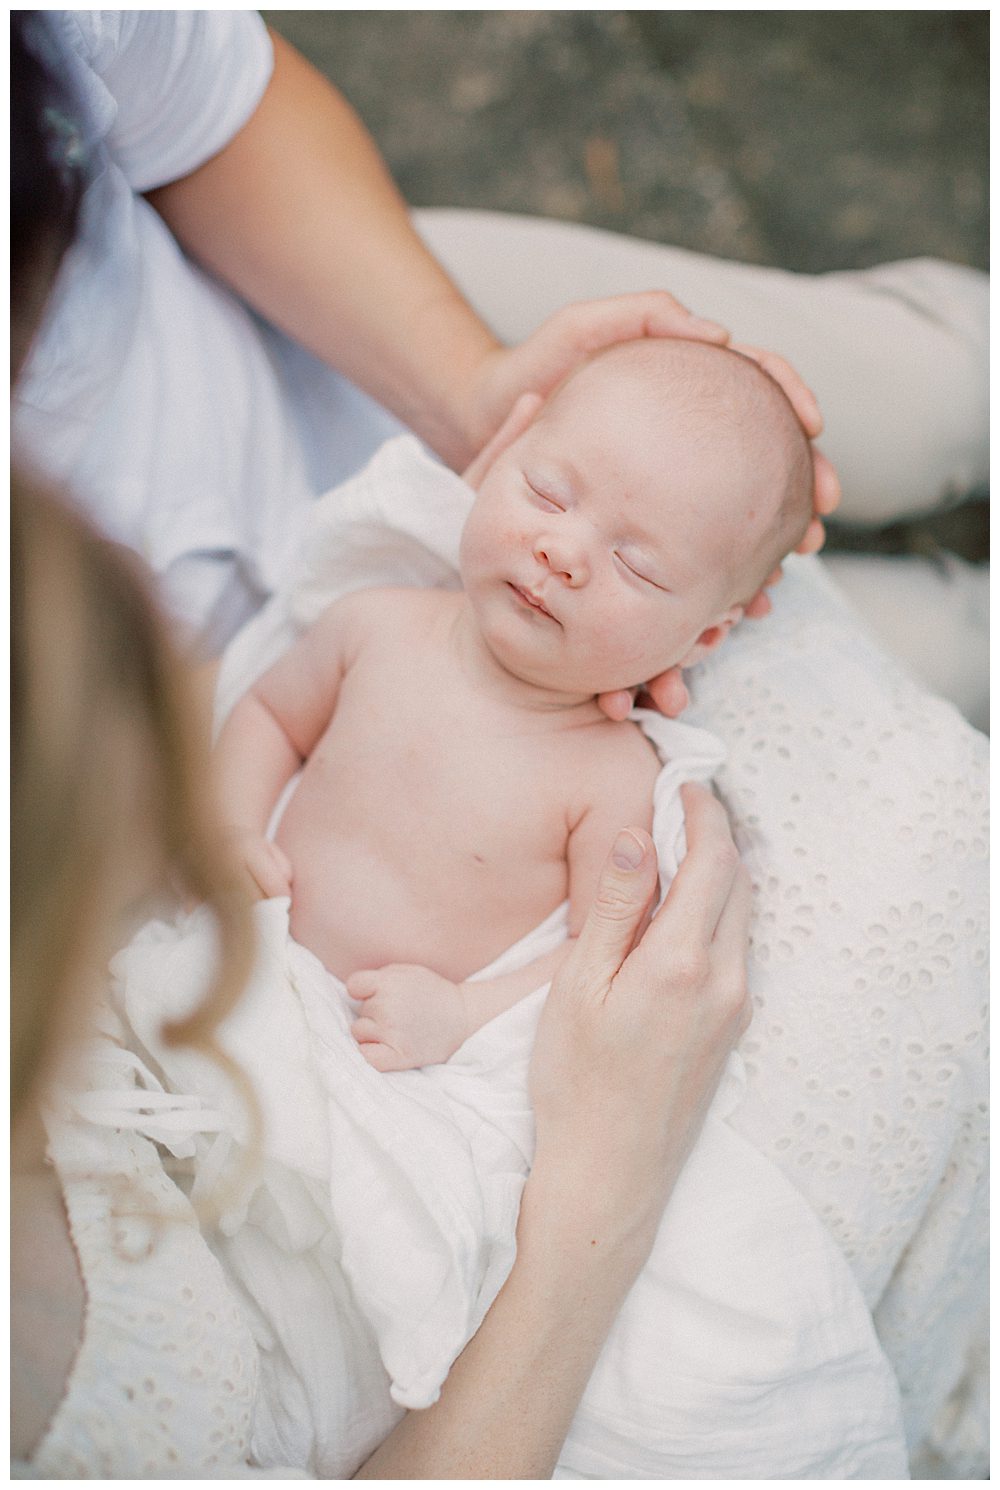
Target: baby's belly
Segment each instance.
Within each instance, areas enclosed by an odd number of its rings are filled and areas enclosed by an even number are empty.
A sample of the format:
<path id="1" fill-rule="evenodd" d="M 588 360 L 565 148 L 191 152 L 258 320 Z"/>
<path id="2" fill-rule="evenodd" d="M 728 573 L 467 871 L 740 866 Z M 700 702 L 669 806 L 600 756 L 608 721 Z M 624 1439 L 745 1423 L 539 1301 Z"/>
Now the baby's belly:
<path id="1" fill-rule="evenodd" d="M 418 963 L 457 981 L 481 969 L 537 925 L 566 898 L 566 861 L 539 863 L 524 844 L 519 855 L 482 853 L 483 846 L 434 843 L 433 832 L 415 835 L 409 843 L 398 833 L 390 841 L 373 828 L 361 834 L 310 813 L 306 804 L 293 798 L 276 838 L 291 860 L 293 872 L 291 931 L 296 940 L 313 952 L 332 973 L 345 980 L 354 971 L 397 963 Z M 505 872 L 499 875 L 495 866 L 503 862 Z"/>

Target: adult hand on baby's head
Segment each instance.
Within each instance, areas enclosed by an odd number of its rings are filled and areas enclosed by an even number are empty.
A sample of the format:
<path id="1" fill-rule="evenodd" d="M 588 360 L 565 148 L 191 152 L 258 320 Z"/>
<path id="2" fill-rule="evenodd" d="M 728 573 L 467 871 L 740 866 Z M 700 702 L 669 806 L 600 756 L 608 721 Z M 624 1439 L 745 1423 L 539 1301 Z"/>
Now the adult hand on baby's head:
<path id="1" fill-rule="evenodd" d="M 733 344 L 731 349 L 758 363 L 782 388 L 810 441 L 814 441 L 823 429 L 822 417 L 814 396 L 790 364 L 777 354 L 741 344 Z M 813 502 L 814 516 L 796 549 L 797 553 L 810 554 L 820 551 L 825 540 L 824 518 L 836 510 L 841 498 L 840 484 L 831 462 L 811 443 L 813 470 Z M 674 667 L 648 682 L 644 690 L 637 690 L 642 703 L 650 702 L 666 716 L 677 717 L 689 702 L 680 667 Z M 771 611 L 772 603 L 767 591 L 783 577 L 780 563 L 758 591 L 742 605 L 744 619 L 761 619 Z M 623 690 L 598 697 L 599 705 L 611 720 L 625 720 L 632 706 L 634 693 Z"/>
<path id="2" fill-rule="evenodd" d="M 789 362 L 778 354 L 744 344 L 732 344 L 732 349 L 756 362 L 782 389 L 811 442 L 823 432 L 823 420 L 816 398 Z M 814 518 L 796 549 L 799 553 L 810 554 L 818 551 L 823 545 L 825 534 L 822 518 L 832 513 L 838 507 L 841 497 L 840 485 L 832 464 L 813 444 L 812 448 L 814 479 Z M 750 609 L 756 600 L 764 595 L 764 588 L 746 607 L 746 615 L 766 614 L 770 607 L 768 602 L 762 610 Z M 765 583 L 771 585 L 781 574 L 780 567 Z"/>
<path id="3" fill-rule="evenodd" d="M 729 344 L 729 333 L 717 324 L 693 316 L 664 290 L 566 306 L 547 319 L 530 337 L 514 348 L 496 347 L 486 353 L 471 386 L 476 413 L 472 417 L 485 432 L 482 445 L 462 475 L 474 489 L 499 454 L 528 428 L 548 394 L 578 364 L 605 347 L 654 335 L 706 341 L 722 346 Z M 598 703 L 610 720 L 625 720 L 636 696 L 670 718 L 681 714 L 689 701 L 680 667 L 674 667 L 648 681 L 642 690 L 619 690 L 598 696 Z M 760 365 L 781 387 L 811 442 L 822 432 L 823 422 L 816 399 L 791 365 L 777 354 L 742 344 L 731 347 Z M 830 461 L 812 444 L 814 516 L 796 551 L 811 554 L 821 549 L 825 536 L 822 518 L 835 510 L 840 500 L 840 485 Z M 782 579 L 780 564 L 768 577 L 761 589 L 743 604 L 743 616 L 758 620 L 772 610 L 767 588 Z"/>
<path id="4" fill-rule="evenodd" d="M 487 350 L 469 385 L 466 423 L 469 433 L 468 459 L 494 436 L 521 395 L 533 394 L 544 400 L 573 368 L 606 347 L 647 337 L 673 337 L 726 345 L 730 334 L 718 324 L 693 315 L 666 291 L 656 290 L 570 304 L 555 312 L 522 342 L 512 347 L 499 345 Z"/>
<path id="5" fill-rule="evenodd" d="M 538 1134 L 532 1185 L 577 1228 L 588 1228 L 591 1240 L 635 1249 L 637 1266 L 652 1240 L 665 1200 L 696 1136 L 732 1046 L 750 1021 L 746 974 L 750 908 L 749 876 L 741 865 L 723 808 L 704 787 L 684 788 L 688 851 L 667 897 L 640 939 L 639 932 L 655 893 L 657 870 L 653 844 L 645 832 L 622 832 L 602 873 L 595 903 L 574 948 L 554 979 L 540 1022 L 530 1071 Z"/>

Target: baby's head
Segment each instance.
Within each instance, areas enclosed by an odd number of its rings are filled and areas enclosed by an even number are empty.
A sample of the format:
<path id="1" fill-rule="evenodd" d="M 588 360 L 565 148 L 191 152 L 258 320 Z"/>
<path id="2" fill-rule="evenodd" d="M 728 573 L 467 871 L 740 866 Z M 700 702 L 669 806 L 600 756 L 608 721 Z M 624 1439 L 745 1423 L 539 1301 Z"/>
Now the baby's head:
<path id="1" fill-rule="evenodd" d="M 461 573 L 484 639 L 501 665 L 527 681 L 573 693 L 600 693 L 640 684 L 673 664 L 692 665 L 716 647 L 770 572 L 799 541 L 812 515 L 812 465 L 808 441 L 782 390 L 754 362 L 732 351 L 696 342 L 652 338 L 608 349 L 569 376 L 526 429 L 501 448 L 476 482 L 478 495 L 462 536 Z"/>

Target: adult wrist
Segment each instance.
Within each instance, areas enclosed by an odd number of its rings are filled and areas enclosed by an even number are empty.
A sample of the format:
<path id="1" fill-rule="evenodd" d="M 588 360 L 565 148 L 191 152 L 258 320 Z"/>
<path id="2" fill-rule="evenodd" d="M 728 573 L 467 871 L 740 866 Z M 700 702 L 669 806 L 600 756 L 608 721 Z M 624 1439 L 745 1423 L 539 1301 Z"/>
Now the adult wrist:
<path id="1" fill-rule="evenodd" d="M 412 345 L 420 348 L 421 365 L 411 386 L 422 391 L 398 411 L 403 419 L 454 469 L 463 469 L 492 435 L 478 393 L 484 367 L 503 345 L 475 313 L 457 289 L 448 288 L 424 303 L 413 322 Z M 427 368 L 436 369 L 433 380 L 427 377 Z"/>
<path id="2" fill-rule="evenodd" d="M 537 1156 L 523 1194 L 518 1225 L 518 1254 L 535 1259 L 542 1272 L 551 1274 L 555 1283 L 578 1285 L 587 1275 L 611 1292 L 618 1291 L 620 1303 L 650 1254 L 663 1209 L 653 1197 L 622 1194 L 621 1188 L 598 1175 L 578 1176 L 555 1154 L 550 1162 L 544 1155 Z"/>

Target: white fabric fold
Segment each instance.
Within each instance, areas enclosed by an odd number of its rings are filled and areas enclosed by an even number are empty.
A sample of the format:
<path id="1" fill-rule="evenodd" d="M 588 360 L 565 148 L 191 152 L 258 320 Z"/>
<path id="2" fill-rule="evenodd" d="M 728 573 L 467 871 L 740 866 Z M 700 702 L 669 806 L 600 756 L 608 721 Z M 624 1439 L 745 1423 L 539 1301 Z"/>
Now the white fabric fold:
<path id="1" fill-rule="evenodd" d="M 238 1024 L 226 1026 L 226 1049 L 255 1074 L 267 1120 L 264 1163 L 236 1211 L 268 1236 L 277 1265 L 315 1243 L 318 1225 L 329 1227 L 354 1308 L 374 1334 L 396 1404 L 423 1408 L 434 1400 L 451 1364 L 482 1319 L 513 1263 L 516 1218 L 534 1141 L 526 1075 L 543 989 L 485 1026 L 444 1066 L 384 1076 L 367 1065 L 350 1034 L 352 1007 L 341 984 L 288 935 L 288 901 L 276 899 L 257 908 L 261 952 L 248 1003 Z M 734 1056 L 664 1219 L 653 1254 L 612 1331 L 562 1454 L 564 1471 L 603 1477 L 905 1477 L 898 1394 L 857 1285 L 826 1230 L 779 1170 L 730 1128 L 726 1120 L 743 1095 L 742 1063 Z M 149 994 L 163 961 L 178 966 L 162 927 L 138 938 L 116 962 L 116 995 L 128 1019 L 147 1030 L 158 1063 L 178 1085 L 192 1081 L 193 1056 L 158 1046 Z M 275 1026 L 297 1031 L 302 1082 L 292 1088 L 285 1063 L 261 1059 Z M 316 1351 L 308 1318 L 280 1320 L 293 1369 L 306 1370 Z M 212 952 L 208 926 L 189 917 L 173 929 L 187 956 Z M 524 961 L 565 931 L 555 915 L 518 945 Z M 318 1211 L 316 1167 L 326 1171 Z M 222 1107 L 221 1080 L 208 1099 Z"/>

